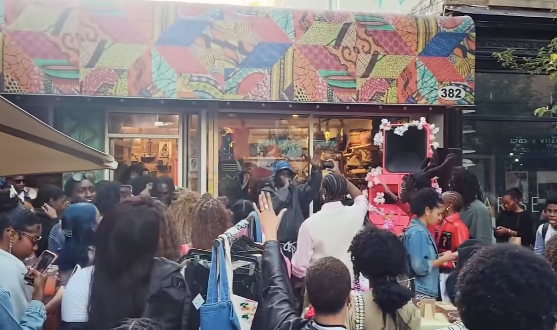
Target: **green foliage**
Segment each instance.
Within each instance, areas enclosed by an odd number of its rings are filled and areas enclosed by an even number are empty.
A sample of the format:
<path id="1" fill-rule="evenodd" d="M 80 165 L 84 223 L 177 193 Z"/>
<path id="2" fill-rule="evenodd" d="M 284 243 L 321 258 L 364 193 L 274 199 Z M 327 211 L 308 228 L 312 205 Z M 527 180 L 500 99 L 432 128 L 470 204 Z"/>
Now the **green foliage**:
<path id="1" fill-rule="evenodd" d="M 557 38 L 555 38 L 546 46 L 541 48 L 538 52 L 536 56 L 530 57 L 526 57 L 516 56 L 515 50 L 509 49 L 502 52 L 496 52 L 492 55 L 504 66 L 512 69 L 524 71 L 533 74 L 549 74 L 551 79 L 557 76 Z"/>
<path id="2" fill-rule="evenodd" d="M 547 46 L 540 48 L 538 52 L 535 56 L 529 57 L 517 56 L 514 49 L 508 49 L 502 52 L 496 52 L 492 55 L 505 67 L 526 72 L 532 74 L 544 75 L 548 74 L 551 80 L 557 76 L 557 38 L 553 38 Z M 541 117 L 546 115 L 557 114 L 557 104 L 538 108 L 534 110 L 534 115 Z"/>

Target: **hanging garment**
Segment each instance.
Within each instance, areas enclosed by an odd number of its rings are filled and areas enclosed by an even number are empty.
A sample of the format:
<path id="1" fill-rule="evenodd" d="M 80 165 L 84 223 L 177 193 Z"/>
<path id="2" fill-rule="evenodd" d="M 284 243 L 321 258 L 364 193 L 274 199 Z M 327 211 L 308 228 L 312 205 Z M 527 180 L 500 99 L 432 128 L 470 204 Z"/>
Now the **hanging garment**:
<path id="1" fill-rule="evenodd" d="M 230 258 L 230 250 L 223 246 L 223 244 L 219 244 L 218 247 L 213 247 L 211 265 L 211 269 L 207 289 L 207 298 L 205 303 L 199 308 L 200 314 L 200 330 L 207 330 L 217 329 L 221 330 L 240 330 L 240 325 L 236 314 L 234 311 L 231 299 L 232 291 L 229 280 L 233 275 Z M 224 236 L 223 240 L 226 246 L 227 240 Z"/>

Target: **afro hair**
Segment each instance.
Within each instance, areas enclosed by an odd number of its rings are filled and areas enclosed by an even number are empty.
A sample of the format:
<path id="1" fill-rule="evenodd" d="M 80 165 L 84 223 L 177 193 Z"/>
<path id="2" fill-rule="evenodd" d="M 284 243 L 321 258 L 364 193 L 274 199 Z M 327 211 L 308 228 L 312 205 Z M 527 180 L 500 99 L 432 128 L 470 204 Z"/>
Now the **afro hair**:
<path id="1" fill-rule="evenodd" d="M 459 313 L 464 324 L 469 330 L 554 330 L 557 319 L 557 275 L 546 260 L 533 252 L 520 246 L 508 244 L 499 244 L 485 247 L 476 253 L 465 265 L 459 275 L 457 287 L 458 291 L 456 300 Z"/>

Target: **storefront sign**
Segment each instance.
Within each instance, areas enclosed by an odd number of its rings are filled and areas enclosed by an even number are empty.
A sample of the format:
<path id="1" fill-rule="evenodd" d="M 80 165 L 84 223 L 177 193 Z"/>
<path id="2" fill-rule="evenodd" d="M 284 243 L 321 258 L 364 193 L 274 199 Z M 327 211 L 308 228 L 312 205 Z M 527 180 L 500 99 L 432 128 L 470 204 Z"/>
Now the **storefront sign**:
<path id="1" fill-rule="evenodd" d="M 557 154 L 557 138 L 553 137 L 547 138 L 512 138 L 508 141 L 511 144 L 513 153 L 520 154 L 531 154 L 533 153 L 547 155 Z"/>
<path id="2" fill-rule="evenodd" d="M 10 13 L 3 27 L 4 93 L 19 93 L 181 99 L 239 100 L 264 101 L 444 105 L 474 105 L 475 30 L 471 17 L 405 16 L 257 7 L 139 0 L 132 6 L 118 1 L 20 0 L 3 2 L 3 12 Z M 56 22 L 56 29 L 44 27 L 33 19 L 40 12 L 49 12 L 49 21 Z M 460 94 L 454 97 L 439 97 L 439 86 L 457 86 Z"/>

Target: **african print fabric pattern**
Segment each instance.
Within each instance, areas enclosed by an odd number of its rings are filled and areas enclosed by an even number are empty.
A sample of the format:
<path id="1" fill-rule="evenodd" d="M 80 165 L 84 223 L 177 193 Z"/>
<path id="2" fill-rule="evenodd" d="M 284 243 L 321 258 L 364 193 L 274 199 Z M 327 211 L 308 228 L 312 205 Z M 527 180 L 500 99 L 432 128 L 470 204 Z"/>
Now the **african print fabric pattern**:
<path id="1" fill-rule="evenodd" d="M 399 104 L 449 105 L 474 103 L 475 33 L 473 22 L 469 17 L 420 17 L 339 12 L 326 12 L 139 0 L 133 2 L 106 0 L 0 0 L 3 4 L 2 30 L 4 91 L 14 93 L 192 99 Z M 443 101 L 436 92 L 444 86 L 458 86 L 466 91 L 466 97 L 456 101 Z"/>

